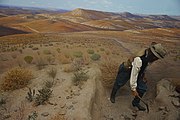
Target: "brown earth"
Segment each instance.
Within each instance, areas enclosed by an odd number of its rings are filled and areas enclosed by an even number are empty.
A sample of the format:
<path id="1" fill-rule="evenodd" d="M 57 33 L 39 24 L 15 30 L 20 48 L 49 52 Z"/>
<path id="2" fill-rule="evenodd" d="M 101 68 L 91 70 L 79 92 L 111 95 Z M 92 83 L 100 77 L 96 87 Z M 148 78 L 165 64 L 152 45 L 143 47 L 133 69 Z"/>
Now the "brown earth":
<path id="1" fill-rule="evenodd" d="M 73 11 L 63 14 L 41 14 L 32 16 L 29 18 L 26 14 L 10 16 L 5 16 L 0 18 L 0 25 L 7 27 L 14 28 L 27 32 L 31 32 L 31 34 L 17 34 L 0 37 L 0 86 L 3 82 L 3 74 L 13 67 L 21 66 L 32 70 L 35 76 L 28 85 L 27 87 L 12 91 L 0 91 L 0 97 L 3 96 L 6 100 L 6 104 L 0 105 L 0 119 L 12 120 L 13 119 L 24 120 L 35 111 L 38 113 L 37 120 L 65 120 L 63 119 L 72 120 L 148 120 L 152 119 L 159 120 L 174 120 L 179 119 L 179 93 L 175 92 L 174 88 L 180 84 L 179 80 L 180 50 L 179 46 L 180 44 L 179 40 L 180 36 L 179 21 L 171 21 L 157 20 L 149 18 L 128 18 L 126 14 L 122 17 L 116 14 L 81 9 L 77 9 Z M 168 55 L 163 60 L 159 60 L 147 68 L 148 90 L 146 94 L 143 98 L 149 105 L 150 109 L 149 113 L 139 111 L 132 107 L 131 102 L 133 98 L 131 94 L 129 84 L 126 85 L 119 90 L 116 99 L 116 103 L 112 104 L 109 100 L 112 86 L 106 87 L 104 86 L 102 76 L 100 69 L 103 62 L 107 58 L 111 61 L 117 61 L 117 66 L 140 50 L 148 47 L 151 42 L 155 42 L 162 43 L 168 51 Z M 52 67 L 57 69 L 57 73 L 54 86 L 52 87 L 53 93 L 48 102 L 44 105 L 36 106 L 32 103 L 28 102 L 26 98 L 29 87 L 36 90 L 36 91 L 44 86 L 45 81 L 51 80 L 46 72 L 52 68 Z M 72 69 L 72 65 L 76 59 L 81 59 L 83 62 L 83 68 L 89 76 L 89 79 L 78 86 L 74 86 L 72 79 L 74 73 Z M 92 54 L 88 53 L 89 49 L 102 57 L 96 61 L 91 60 Z M 37 66 L 39 58 L 43 60 L 45 66 L 42 70 L 38 70 Z M 26 63 L 24 59 L 25 56 L 32 56 L 33 60 L 31 64 Z M 176 26 L 172 28 L 171 27 L 167 28 L 166 24 Z M 166 27 L 158 28 L 162 25 Z"/>

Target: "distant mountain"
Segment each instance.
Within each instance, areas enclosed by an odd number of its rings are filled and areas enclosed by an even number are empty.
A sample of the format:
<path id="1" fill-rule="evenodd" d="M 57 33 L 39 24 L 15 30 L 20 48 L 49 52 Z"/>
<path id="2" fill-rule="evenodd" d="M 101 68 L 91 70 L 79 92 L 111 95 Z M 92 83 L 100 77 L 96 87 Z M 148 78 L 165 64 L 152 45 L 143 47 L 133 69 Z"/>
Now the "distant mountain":
<path id="1" fill-rule="evenodd" d="M 127 12 L 122 12 L 124 13 L 120 13 L 120 16 L 123 18 L 139 18 L 140 19 L 144 17 L 137 15 Z"/>
<path id="2" fill-rule="evenodd" d="M 150 15 L 146 17 L 154 20 L 163 20 L 172 21 L 176 21 L 178 20 L 167 15 Z"/>
<path id="3" fill-rule="evenodd" d="M 111 15 L 113 15 L 113 13 L 98 11 L 93 10 L 89 10 L 78 8 L 70 12 L 64 13 L 65 16 L 69 16 L 80 17 L 84 18 L 97 20 L 98 19 L 110 18 Z"/>
<path id="4" fill-rule="evenodd" d="M 42 8 L 28 7 L 24 7 L 10 6 L 0 5 L 0 14 L 10 15 L 25 14 L 34 14 L 49 13 L 63 13 L 68 12 L 67 10 L 59 9 L 48 9 Z"/>

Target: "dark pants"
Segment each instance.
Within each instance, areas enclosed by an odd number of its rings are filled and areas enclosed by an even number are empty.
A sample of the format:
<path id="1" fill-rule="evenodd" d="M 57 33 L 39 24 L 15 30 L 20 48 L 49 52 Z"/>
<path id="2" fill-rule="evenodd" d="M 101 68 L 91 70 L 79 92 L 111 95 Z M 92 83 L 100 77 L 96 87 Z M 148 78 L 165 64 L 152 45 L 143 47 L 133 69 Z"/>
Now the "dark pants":
<path id="1" fill-rule="evenodd" d="M 116 80 L 114 84 L 113 89 L 117 90 L 116 91 L 126 84 L 127 82 L 130 78 L 131 73 L 131 69 L 128 69 L 124 67 L 124 63 L 122 63 L 119 67 L 118 73 L 116 77 Z M 146 84 L 142 79 L 138 79 L 137 82 L 137 91 L 140 97 L 142 97 L 146 91 L 147 90 L 147 86 Z M 138 103 L 139 105 L 140 99 L 137 97 L 136 96 L 132 102 L 132 104 L 136 106 Z"/>

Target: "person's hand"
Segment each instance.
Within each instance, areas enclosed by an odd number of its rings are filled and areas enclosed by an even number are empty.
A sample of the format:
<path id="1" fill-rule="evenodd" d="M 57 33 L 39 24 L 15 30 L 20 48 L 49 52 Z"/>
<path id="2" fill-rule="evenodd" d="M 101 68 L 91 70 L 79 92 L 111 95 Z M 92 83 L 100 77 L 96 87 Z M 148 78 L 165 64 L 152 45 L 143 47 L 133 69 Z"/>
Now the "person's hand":
<path id="1" fill-rule="evenodd" d="M 139 96 L 138 92 L 135 90 L 136 91 L 132 91 L 132 95 L 135 96 Z"/>

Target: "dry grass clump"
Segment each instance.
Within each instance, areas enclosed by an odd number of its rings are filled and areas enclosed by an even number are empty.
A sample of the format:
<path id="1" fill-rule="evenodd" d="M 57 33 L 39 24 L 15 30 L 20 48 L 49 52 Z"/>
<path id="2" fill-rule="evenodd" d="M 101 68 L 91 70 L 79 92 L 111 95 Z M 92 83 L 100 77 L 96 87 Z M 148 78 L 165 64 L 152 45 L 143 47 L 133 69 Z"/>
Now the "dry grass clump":
<path id="1" fill-rule="evenodd" d="M 83 59 L 83 64 L 85 65 L 89 65 L 91 60 L 90 61 L 90 57 L 86 55 L 84 55 L 82 59 Z"/>
<path id="2" fill-rule="evenodd" d="M 33 57 L 31 56 L 26 56 L 25 55 L 24 60 L 26 63 L 31 64 L 33 59 Z"/>
<path id="3" fill-rule="evenodd" d="M 94 53 L 91 57 L 92 60 L 95 61 L 99 60 L 101 57 L 101 55 Z"/>
<path id="4" fill-rule="evenodd" d="M 5 74 L 4 78 L 2 79 L 4 79 L 4 83 L 2 85 L 2 89 L 5 90 L 13 90 L 25 87 L 33 77 L 33 75 L 31 71 L 27 69 L 18 67 L 17 68 L 13 68 L 6 73 Z"/>
<path id="5" fill-rule="evenodd" d="M 43 69 L 45 66 L 46 65 L 44 59 L 41 57 L 37 59 L 36 64 L 36 65 L 38 69 L 39 70 Z"/>
<path id="6" fill-rule="evenodd" d="M 53 120 L 66 120 L 64 115 L 58 114 L 54 116 L 50 119 Z"/>
<path id="7" fill-rule="evenodd" d="M 60 56 L 59 54 L 59 59 L 60 63 L 64 64 L 68 64 L 72 62 L 72 57 L 69 55 L 65 54 L 61 54 Z"/>
<path id="8" fill-rule="evenodd" d="M 113 84 L 117 75 L 118 69 L 119 64 L 115 61 L 111 60 L 107 58 L 103 61 L 102 62 L 100 68 L 100 69 L 102 72 L 102 80 L 103 86 L 108 87 L 112 87 Z"/>
<path id="9" fill-rule="evenodd" d="M 84 72 L 86 71 L 80 70 L 75 72 L 74 73 L 73 80 L 73 84 L 76 86 L 81 84 L 83 81 L 87 81 L 89 77 L 87 74 L 88 71 Z"/>
<path id="10" fill-rule="evenodd" d="M 72 64 L 66 64 L 64 67 L 63 71 L 69 73 L 74 71 L 74 68 Z"/>
<path id="11" fill-rule="evenodd" d="M 90 49 L 87 50 L 88 54 L 94 54 L 94 50 Z"/>
<path id="12" fill-rule="evenodd" d="M 78 52 L 74 52 L 73 55 L 77 58 L 81 58 L 83 55 L 84 54 L 80 51 L 76 51 Z"/>

